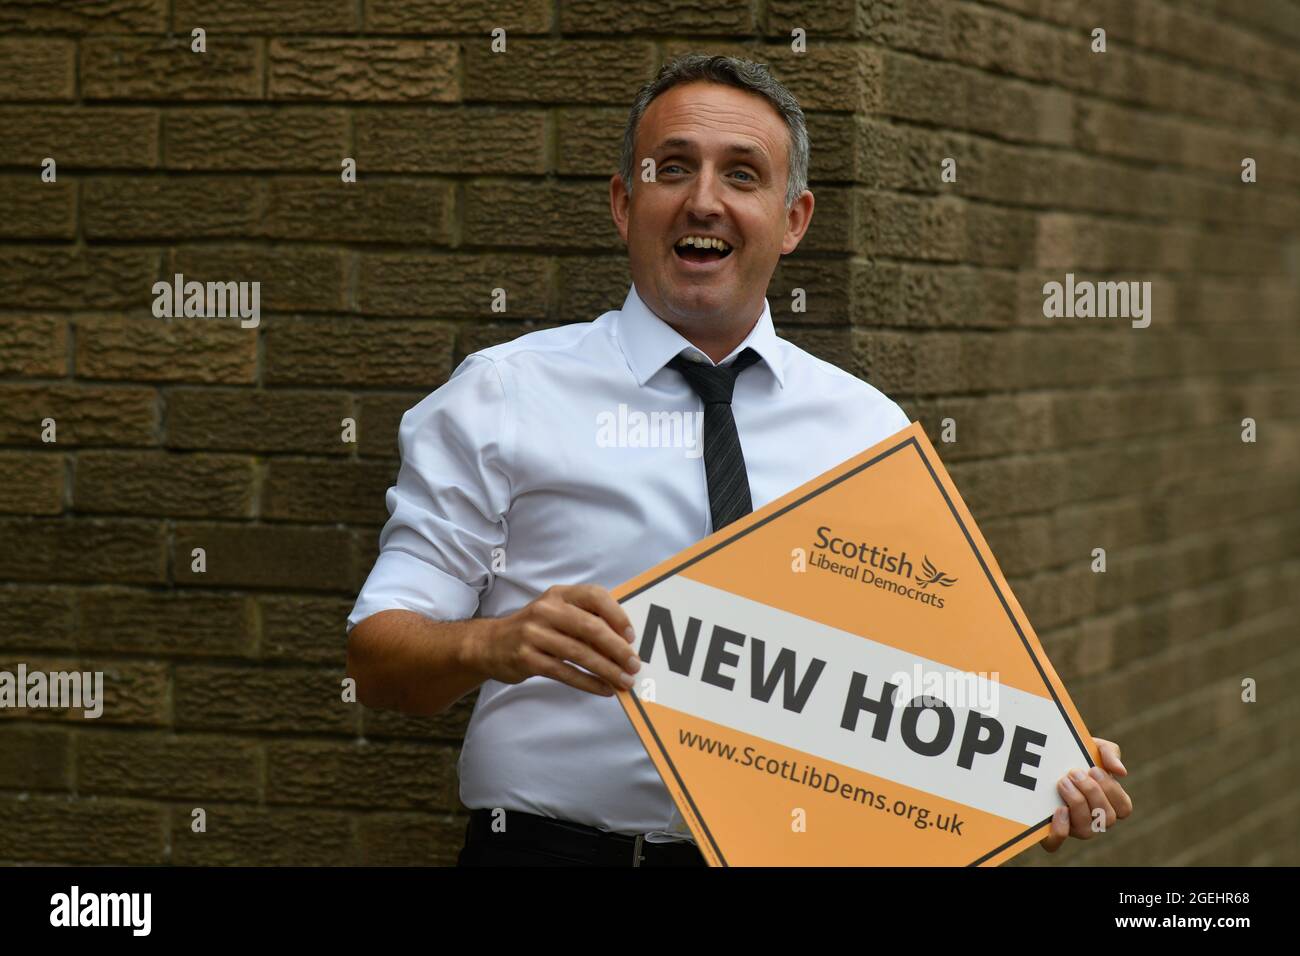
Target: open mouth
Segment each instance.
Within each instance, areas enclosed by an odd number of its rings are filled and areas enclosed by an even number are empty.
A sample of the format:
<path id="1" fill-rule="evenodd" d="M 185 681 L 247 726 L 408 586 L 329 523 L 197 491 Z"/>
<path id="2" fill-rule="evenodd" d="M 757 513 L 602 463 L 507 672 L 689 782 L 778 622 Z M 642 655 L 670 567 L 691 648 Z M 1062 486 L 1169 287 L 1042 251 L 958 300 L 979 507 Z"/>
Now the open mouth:
<path id="1" fill-rule="evenodd" d="M 699 263 L 717 262 L 728 257 L 733 251 L 732 247 L 723 240 L 700 237 L 685 237 L 674 245 L 673 250 L 675 255 L 686 262 Z"/>

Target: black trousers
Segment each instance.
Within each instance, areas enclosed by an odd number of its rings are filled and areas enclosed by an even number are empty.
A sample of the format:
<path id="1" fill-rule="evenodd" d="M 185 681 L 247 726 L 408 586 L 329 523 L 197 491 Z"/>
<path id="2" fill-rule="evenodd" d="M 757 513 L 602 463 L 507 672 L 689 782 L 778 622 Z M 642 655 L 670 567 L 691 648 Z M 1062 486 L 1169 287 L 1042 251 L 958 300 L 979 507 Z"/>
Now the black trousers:
<path id="1" fill-rule="evenodd" d="M 458 866 L 707 866 L 706 860 L 693 843 L 655 844 L 624 835 L 601 832 L 594 828 L 568 821 L 560 821 L 515 811 L 505 812 L 503 829 L 493 827 L 493 810 L 473 810 L 467 827 L 465 844 L 458 857 Z"/>

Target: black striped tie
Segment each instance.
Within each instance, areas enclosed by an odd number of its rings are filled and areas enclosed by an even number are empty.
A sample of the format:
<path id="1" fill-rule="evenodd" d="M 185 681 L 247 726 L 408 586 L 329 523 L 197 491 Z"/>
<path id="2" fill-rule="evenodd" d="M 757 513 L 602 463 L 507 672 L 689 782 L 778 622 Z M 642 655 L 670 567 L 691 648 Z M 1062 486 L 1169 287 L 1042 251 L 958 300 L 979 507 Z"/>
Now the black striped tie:
<path id="1" fill-rule="evenodd" d="M 743 454 L 731 406 L 736 377 L 743 370 L 759 360 L 760 356 L 752 349 L 746 348 L 727 368 L 691 361 L 679 355 L 667 364 L 682 373 L 688 383 L 704 402 L 703 452 L 713 528 L 715 532 L 753 510 Z"/>

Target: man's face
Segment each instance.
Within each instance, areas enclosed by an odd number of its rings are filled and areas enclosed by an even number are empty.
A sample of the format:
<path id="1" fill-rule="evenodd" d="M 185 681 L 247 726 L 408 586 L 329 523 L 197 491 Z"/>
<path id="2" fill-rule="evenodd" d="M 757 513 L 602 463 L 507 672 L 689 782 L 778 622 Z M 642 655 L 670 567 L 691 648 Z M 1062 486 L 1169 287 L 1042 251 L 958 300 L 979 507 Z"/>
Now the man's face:
<path id="1" fill-rule="evenodd" d="M 746 330 L 762 311 L 762 301 L 780 256 L 794 250 L 811 221 L 813 194 L 807 191 L 786 209 L 789 134 L 782 118 L 764 98 L 732 86 L 696 81 L 671 88 L 653 101 L 639 123 L 636 141 L 633 189 L 630 200 L 618 175 L 611 179 L 611 203 L 614 219 L 628 247 L 631 273 L 639 295 L 651 310 L 677 329 L 708 336 L 740 328 Z M 721 239 L 731 248 L 727 255 L 677 247 L 687 235 Z M 654 159 L 655 181 L 647 182 L 640 177 L 645 158 Z"/>

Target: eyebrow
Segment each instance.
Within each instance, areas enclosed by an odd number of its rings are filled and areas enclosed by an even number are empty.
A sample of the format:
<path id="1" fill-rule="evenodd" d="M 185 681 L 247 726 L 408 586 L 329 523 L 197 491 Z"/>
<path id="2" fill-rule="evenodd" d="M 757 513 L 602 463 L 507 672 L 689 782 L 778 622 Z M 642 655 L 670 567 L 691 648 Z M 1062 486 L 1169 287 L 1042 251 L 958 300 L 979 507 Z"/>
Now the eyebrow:
<path id="1" fill-rule="evenodd" d="M 744 143 L 733 143 L 726 147 L 727 153 L 753 157 L 759 159 L 765 158 L 766 154 L 758 148 L 752 145 Z M 656 147 L 655 152 L 661 152 L 667 149 L 678 148 L 694 149 L 698 144 L 693 140 L 680 137 L 671 137 L 664 140 Z"/>

